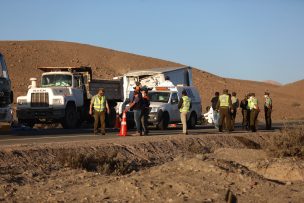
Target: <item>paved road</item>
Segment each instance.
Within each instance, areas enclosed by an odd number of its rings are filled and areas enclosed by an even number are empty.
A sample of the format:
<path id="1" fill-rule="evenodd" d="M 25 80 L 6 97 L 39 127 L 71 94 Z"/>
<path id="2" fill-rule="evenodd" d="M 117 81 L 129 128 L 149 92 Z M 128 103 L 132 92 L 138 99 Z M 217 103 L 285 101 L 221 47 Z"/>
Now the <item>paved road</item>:
<path id="1" fill-rule="evenodd" d="M 72 141 L 82 141 L 101 139 L 112 139 L 119 138 L 118 131 L 113 130 L 109 129 L 107 135 L 103 136 L 94 136 L 92 133 L 92 129 L 79 129 L 75 130 L 59 129 L 13 129 L 12 132 L 0 135 L 0 145 L 26 144 L 43 143 L 63 142 Z M 189 130 L 189 134 L 196 135 L 203 135 L 218 134 L 219 132 L 211 126 L 199 126 L 195 129 Z M 171 128 L 165 131 L 151 129 L 150 136 L 154 136 L 175 135 L 181 134 L 182 129 L 179 125 L 175 128 Z M 275 129 L 267 132 L 272 132 L 279 130 L 283 125 L 282 123 L 273 124 Z M 241 128 L 236 128 L 232 135 L 246 133 L 248 132 L 240 129 Z M 134 134 L 134 131 L 129 131 L 128 134 Z M 261 132 L 266 132 L 265 130 L 258 130 Z M 259 127 L 262 129 L 262 126 Z"/>

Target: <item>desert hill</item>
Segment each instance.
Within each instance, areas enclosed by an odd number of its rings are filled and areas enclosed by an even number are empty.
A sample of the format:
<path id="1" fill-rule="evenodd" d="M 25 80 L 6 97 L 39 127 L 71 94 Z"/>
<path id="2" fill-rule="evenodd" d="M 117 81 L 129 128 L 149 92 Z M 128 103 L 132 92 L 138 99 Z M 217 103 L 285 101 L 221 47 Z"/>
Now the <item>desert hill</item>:
<path id="1" fill-rule="evenodd" d="M 0 41 L 0 52 L 5 55 L 12 81 L 16 97 L 26 92 L 30 77 L 35 77 L 39 78 L 41 73 L 36 67 L 49 66 L 77 66 L 84 65 L 93 67 L 93 73 L 96 78 L 110 79 L 115 76 L 121 75 L 130 70 L 139 69 L 146 69 L 158 67 L 173 67 L 180 66 L 181 64 L 139 55 L 126 53 L 104 48 L 76 43 L 53 41 Z M 273 117 L 276 120 L 289 119 L 304 119 L 304 95 L 300 93 L 304 86 L 303 80 L 288 85 L 280 86 L 263 82 L 259 82 L 244 80 L 225 78 L 194 68 L 193 73 L 193 78 L 194 84 L 200 91 L 203 101 L 203 108 L 210 104 L 210 101 L 215 91 L 222 91 L 223 88 L 227 88 L 231 91 L 236 91 L 239 98 L 243 98 L 244 95 L 249 92 L 255 92 L 260 102 L 260 107 L 263 108 L 263 95 L 266 90 L 270 91 L 273 99 L 274 106 Z M 260 120 L 264 119 L 261 111 Z"/>

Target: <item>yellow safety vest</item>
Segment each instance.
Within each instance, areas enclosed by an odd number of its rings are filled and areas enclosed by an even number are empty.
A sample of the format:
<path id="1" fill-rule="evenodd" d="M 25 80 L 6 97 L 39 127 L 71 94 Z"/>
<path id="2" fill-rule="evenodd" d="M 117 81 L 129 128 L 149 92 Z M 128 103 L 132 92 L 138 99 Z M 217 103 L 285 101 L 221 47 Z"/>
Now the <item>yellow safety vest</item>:
<path id="1" fill-rule="evenodd" d="M 257 98 L 250 98 L 252 99 L 248 99 L 248 106 L 250 110 L 255 109 L 257 109 L 258 105 L 258 101 Z"/>
<path id="2" fill-rule="evenodd" d="M 94 110 L 95 110 L 99 112 L 100 112 L 104 111 L 104 110 L 106 106 L 106 100 L 105 96 L 102 96 L 100 97 L 96 95 L 94 98 Z"/>
<path id="3" fill-rule="evenodd" d="M 187 96 L 183 96 L 182 99 L 183 99 L 183 103 L 181 109 L 180 107 L 180 112 L 189 112 L 190 108 L 190 103 L 191 101 L 189 97 Z"/>
<path id="4" fill-rule="evenodd" d="M 225 94 L 221 95 L 220 95 L 219 99 L 220 103 L 220 107 L 228 107 L 229 105 L 229 96 Z"/>

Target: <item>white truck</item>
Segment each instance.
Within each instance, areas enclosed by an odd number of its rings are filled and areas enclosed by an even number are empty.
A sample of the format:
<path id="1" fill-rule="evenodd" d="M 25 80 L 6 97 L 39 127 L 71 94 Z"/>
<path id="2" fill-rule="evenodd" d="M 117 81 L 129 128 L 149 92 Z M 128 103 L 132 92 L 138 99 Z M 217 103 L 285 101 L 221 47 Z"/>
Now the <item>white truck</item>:
<path id="1" fill-rule="evenodd" d="M 4 58 L 4 57 L 0 52 L 0 127 L 2 127 L 2 125 L 10 126 L 11 123 L 13 119 L 12 109 L 13 97 L 13 93 L 11 89 L 11 83 L 8 72 L 6 64 Z"/>
<path id="2" fill-rule="evenodd" d="M 112 128 L 115 124 L 115 118 L 116 114 L 115 110 L 116 102 L 122 101 L 122 85 L 121 80 L 92 80 L 92 71 L 90 67 L 45 67 L 39 69 L 44 72 L 41 78 L 41 87 L 37 87 L 37 78 L 30 78 L 32 82 L 29 88 L 26 96 L 21 96 L 17 98 L 17 117 L 19 123 L 32 127 L 38 123 L 61 123 L 64 128 L 76 128 L 84 121 L 92 120 L 92 117 L 88 115 L 90 100 L 96 94 L 101 87 L 105 89 L 105 96 L 107 97 L 109 105 L 111 109 L 110 113 L 106 119 L 107 126 Z"/>
<path id="3" fill-rule="evenodd" d="M 188 96 L 191 100 L 192 106 L 187 116 L 187 124 L 188 128 L 194 128 L 200 118 L 202 113 L 201 98 L 196 88 L 192 86 L 178 86 L 172 87 L 157 87 L 153 88 L 153 90 L 148 93 L 150 100 L 150 107 L 151 109 L 148 120 L 149 123 L 154 125 L 163 130 L 167 128 L 169 124 L 181 123 L 180 112 L 178 106 L 179 101 L 182 96 L 182 91 L 185 90 Z"/>
<path id="4" fill-rule="evenodd" d="M 161 129 L 166 129 L 170 123 L 177 123 L 181 122 L 179 112 L 177 106 L 180 97 L 182 89 L 186 89 L 189 92 L 190 96 L 194 103 L 193 107 L 188 115 L 188 119 L 189 127 L 194 127 L 197 122 L 201 117 L 201 99 L 196 88 L 192 86 L 192 68 L 187 66 L 180 67 L 164 68 L 148 69 L 150 70 L 132 71 L 127 73 L 122 77 L 124 86 L 123 88 L 124 98 L 124 102 L 118 105 L 118 112 L 121 114 L 124 109 L 128 104 L 133 95 L 134 89 L 137 81 L 142 85 L 154 90 L 150 92 L 151 104 L 152 109 L 149 118 L 149 123 L 155 125 Z M 161 90 L 155 87 L 160 87 L 165 81 L 168 76 L 173 84 L 172 88 Z M 133 126 L 133 116 L 132 112 L 127 114 L 128 125 L 131 127 Z M 156 99 L 157 95 L 161 96 L 162 94 L 166 99 L 160 101 Z"/>

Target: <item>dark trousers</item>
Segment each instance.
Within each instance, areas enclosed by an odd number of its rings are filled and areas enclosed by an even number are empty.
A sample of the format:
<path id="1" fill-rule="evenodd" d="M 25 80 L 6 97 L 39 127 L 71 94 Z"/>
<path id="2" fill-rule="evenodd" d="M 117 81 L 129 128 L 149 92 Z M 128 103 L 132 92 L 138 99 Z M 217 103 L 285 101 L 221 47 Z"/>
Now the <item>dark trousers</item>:
<path id="1" fill-rule="evenodd" d="M 250 130 L 250 120 L 251 110 L 249 109 L 247 109 L 247 121 L 246 119 L 247 125 L 247 130 Z"/>
<path id="2" fill-rule="evenodd" d="M 271 129 L 272 125 L 271 112 L 272 110 L 267 108 L 267 109 L 264 110 L 265 114 L 266 129 L 269 130 Z"/>
<path id="3" fill-rule="evenodd" d="M 101 127 L 101 133 L 105 133 L 105 111 L 97 112 L 99 111 L 94 111 L 94 133 L 98 133 L 98 126 L 100 121 Z"/>
<path id="4" fill-rule="evenodd" d="M 233 109 L 233 112 L 231 114 L 231 129 L 234 129 L 236 115 L 237 113 L 237 109 Z"/>
<path id="5" fill-rule="evenodd" d="M 242 119 L 243 117 L 242 122 L 242 127 L 243 129 L 247 128 L 248 124 L 247 117 L 247 109 L 242 109 Z"/>
<path id="6" fill-rule="evenodd" d="M 149 134 L 148 133 L 148 123 L 149 109 L 144 109 L 142 110 L 141 119 L 141 128 L 145 135 Z"/>
<path id="7" fill-rule="evenodd" d="M 134 120 L 136 127 L 138 133 L 141 133 L 141 112 L 143 112 L 139 109 L 134 110 L 136 109 L 133 110 L 134 114 Z"/>
<path id="8" fill-rule="evenodd" d="M 222 131 L 223 129 L 223 125 L 225 120 L 225 122 L 227 130 L 231 131 L 231 125 L 230 127 L 231 121 L 230 111 L 228 107 L 220 107 L 219 110 L 220 115 L 219 124 L 219 131 Z"/>
<path id="9" fill-rule="evenodd" d="M 252 132 L 256 132 L 256 123 L 259 112 L 258 110 L 254 109 L 252 109 L 250 113 L 250 130 L 251 128 Z"/>

